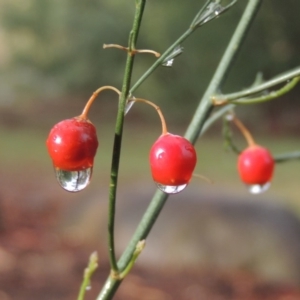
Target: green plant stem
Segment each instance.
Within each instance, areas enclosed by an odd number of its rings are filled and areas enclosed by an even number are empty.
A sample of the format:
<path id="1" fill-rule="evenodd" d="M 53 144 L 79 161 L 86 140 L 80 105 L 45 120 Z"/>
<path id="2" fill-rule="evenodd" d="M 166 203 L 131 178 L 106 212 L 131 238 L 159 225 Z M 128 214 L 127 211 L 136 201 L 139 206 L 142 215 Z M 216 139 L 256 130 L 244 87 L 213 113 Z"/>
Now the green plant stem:
<path id="1" fill-rule="evenodd" d="M 275 154 L 274 159 L 276 163 L 280 163 L 287 162 L 293 160 L 299 160 L 300 158 L 300 151 L 293 151 L 295 152 L 283 153 L 285 154 L 276 155 Z"/>
<path id="2" fill-rule="evenodd" d="M 270 101 L 279 97 L 280 97 L 289 92 L 295 87 L 300 80 L 300 77 L 294 77 L 290 82 L 285 85 L 280 89 L 276 91 L 272 91 L 269 93 L 268 94 L 257 97 L 251 98 L 245 98 L 229 101 L 230 103 L 239 104 L 254 104 L 261 103 L 265 102 Z"/>
<path id="3" fill-rule="evenodd" d="M 124 114 L 127 98 L 129 94 L 129 90 L 130 86 L 134 60 L 134 56 L 130 51 L 135 49 L 135 47 L 140 27 L 146 0 L 136 0 L 136 9 L 132 29 L 129 35 L 129 51 L 127 55 L 124 78 L 123 82 L 121 95 L 119 101 L 119 106 L 118 110 L 116 123 L 114 140 L 112 161 L 111 168 L 111 174 L 109 196 L 109 208 L 108 231 L 109 255 L 112 272 L 118 275 L 119 271 L 115 255 L 114 236 L 115 211 L 116 209 L 116 196 L 119 166 L 122 138 L 124 119 Z"/>
<path id="4" fill-rule="evenodd" d="M 209 113 L 213 107 L 210 98 L 219 88 L 223 81 L 225 76 L 228 72 L 247 32 L 251 24 L 262 1 L 263 0 L 249 0 L 248 4 L 237 28 L 214 75 L 208 88 L 204 95 L 188 129 L 186 135 L 193 143 L 195 143 Z M 124 269 L 130 261 L 135 250 L 137 243 L 141 240 L 145 239 L 149 233 L 163 207 L 169 195 L 157 190 L 141 220 L 132 238 L 120 259 L 118 263 L 120 270 Z M 97 299 L 98 300 L 108 300 L 112 298 L 121 282 L 110 277 L 109 277 Z M 138 87 L 137 83 L 134 87 Z"/>
<path id="5" fill-rule="evenodd" d="M 213 99 L 223 101 L 221 100 L 229 101 L 238 99 L 250 96 L 259 93 L 275 86 L 282 83 L 290 80 L 296 77 L 300 77 L 300 67 L 297 68 L 292 70 L 284 73 L 275 77 L 272 79 L 246 89 L 242 91 L 237 92 L 223 95 L 216 95 Z"/>
<path id="6" fill-rule="evenodd" d="M 240 21 L 223 56 L 211 81 L 206 91 L 203 96 L 191 122 L 186 132 L 185 137 L 193 143 L 195 143 L 199 135 L 208 116 L 213 108 L 211 97 L 213 95 L 219 90 L 222 84 L 226 78 L 230 69 L 246 35 L 248 30 L 249 29 L 262 1 L 263 0 L 249 0 L 248 4 Z"/>
<path id="7" fill-rule="evenodd" d="M 91 278 L 98 266 L 98 256 L 96 252 L 93 252 L 90 257 L 89 262 L 87 267 L 84 271 L 83 280 L 80 289 L 79 294 L 77 300 L 84 300 L 85 294 L 87 290 L 90 286 L 91 282 Z"/>
<path id="8" fill-rule="evenodd" d="M 216 112 L 213 113 L 205 122 L 199 135 L 199 137 L 203 135 L 215 122 L 226 114 L 234 109 L 235 105 L 233 104 L 227 104 L 221 108 Z"/>
<path id="9" fill-rule="evenodd" d="M 162 65 L 162 64 L 166 58 L 170 55 L 175 48 L 179 45 L 193 33 L 196 28 L 194 27 L 195 28 L 190 28 L 183 33 L 157 60 L 155 62 L 138 80 L 131 88 L 130 90 L 130 94 L 132 94 L 155 70 L 157 68 Z"/>

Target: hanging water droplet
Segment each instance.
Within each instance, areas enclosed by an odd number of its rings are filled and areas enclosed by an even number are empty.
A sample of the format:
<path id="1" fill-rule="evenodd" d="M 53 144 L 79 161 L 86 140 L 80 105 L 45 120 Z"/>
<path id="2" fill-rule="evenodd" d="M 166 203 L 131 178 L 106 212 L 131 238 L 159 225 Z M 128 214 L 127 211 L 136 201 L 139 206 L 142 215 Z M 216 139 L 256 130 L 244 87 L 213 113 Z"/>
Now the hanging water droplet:
<path id="1" fill-rule="evenodd" d="M 174 58 L 167 60 L 166 62 L 162 63 L 162 66 L 168 67 L 172 67 L 174 60 Z"/>
<path id="2" fill-rule="evenodd" d="M 229 4 L 225 5 L 222 5 L 219 3 L 223 1 L 215 1 L 211 2 L 207 5 L 205 10 L 193 21 L 191 25 L 192 27 L 197 26 L 201 26 L 206 23 L 218 17 L 220 17 L 218 16 L 226 11 L 238 1 L 236 0 L 232 0 Z"/>
<path id="3" fill-rule="evenodd" d="M 223 8 L 219 5 L 217 6 L 216 6 L 214 10 L 214 13 L 217 17 L 223 10 Z"/>
<path id="4" fill-rule="evenodd" d="M 87 285 L 85 289 L 86 289 L 86 291 L 92 290 L 91 289 L 91 285 Z"/>
<path id="5" fill-rule="evenodd" d="M 174 63 L 174 59 L 178 56 L 183 53 L 184 48 L 182 46 L 178 45 L 179 46 L 176 46 L 170 54 L 163 60 L 162 65 L 163 66 L 168 67 L 172 67 L 173 63 Z"/>
<path id="6" fill-rule="evenodd" d="M 77 192 L 83 190 L 90 182 L 92 174 L 92 168 L 88 168 L 83 170 L 77 171 L 66 171 L 61 169 L 55 168 L 55 174 L 58 181 L 61 187 L 67 191 L 72 192 Z"/>
<path id="7" fill-rule="evenodd" d="M 135 97 L 131 97 L 133 96 L 129 97 L 127 101 L 125 106 L 124 115 L 126 115 L 128 113 L 135 102 L 135 100 L 134 102 Z"/>
<path id="8" fill-rule="evenodd" d="M 199 18 L 197 24 L 199 26 L 204 24 L 213 19 L 217 17 L 223 12 L 224 8 L 220 4 L 216 2 L 213 2 L 209 4 L 206 9 L 203 13 Z"/>
<path id="9" fill-rule="evenodd" d="M 268 182 L 264 184 L 258 184 L 248 185 L 248 189 L 251 194 L 260 194 L 264 192 L 269 189 L 269 188 L 271 184 L 272 183 Z"/>
<path id="10" fill-rule="evenodd" d="M 185 184 L 177 186 L 172 186 L 164 185 L 157 183 L 156 183 L 158 188 L 165 193 L 170 194 L 175 194 L 180 192 L 186 188 L 187 184 Z"/>

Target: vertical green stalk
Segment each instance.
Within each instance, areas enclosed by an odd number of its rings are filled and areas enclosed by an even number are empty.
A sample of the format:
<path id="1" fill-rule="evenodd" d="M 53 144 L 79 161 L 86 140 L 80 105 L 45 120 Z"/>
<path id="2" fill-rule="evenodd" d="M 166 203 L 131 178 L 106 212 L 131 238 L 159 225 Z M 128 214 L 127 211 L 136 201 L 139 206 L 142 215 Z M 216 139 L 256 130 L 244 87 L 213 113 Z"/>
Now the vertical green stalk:
<path id="1" fill-rule="evenodd" d="M 117 184 L 118 178 L 119 165 L 121 150 L 123 128 L 124 118 L 124 112 L 131 82 L 132 70 L 133 70 L 134 56 L 131 51 L 135 49 L 137 39 L 145 6 L 146 0 L 136 0 L 136 7 L 134 19 L 132 29 L 129 36 L 128 47 L 128 51 L 122 88 L 122 92 L 119 100 L 119 104 L 116 123 L 114 140 L 112 160 L 111 169 L 111 174 L 109 196 L 109 212 L 108 229 L 109 255 L 111 268 L 113 274 L 118 275 L 119 271 L 118 266 L 116 261 L 114 241 L 114 225 L 115 221 L 116 199 Z"/>
<path id="2" fill-rule="evenodd" d="M 213 77 L 206 91 L 203 96 L 186 132 L 185 137 L 190 140 L 193 144 L 197 141 L 198 137 L 207 118 L 213 108 L 211 97 L 218 91 L 222 84 L 225 80 L 247 34 L 247 33 L 262 2 L 262 0 L 249 0 L 248 4 L 234 33 L 219 64 Z"/>
<path id="3" fill-rule="evenodd" d="M 227 48 L 211 81 L 206 91 L 203 96 L 185 135 L 192 143 L 195 143 L 209 114 L 213 108 L 212 103 L 210 98 L 220 87 L 228 73 L 236 55 L 240 48 L 243 41 L 260 5 L 263 0 L 249 0 L 248 4 Z M 151 202 L 127 247 L 119 260 L 118 266 L 121 270 L 125 268 L 130 261 L 135 250 L 137 243 L 141 240 L 145 239 L 150 231 L 163 207 L 167 199 L 167 195 L 157 190 Z M 112 298 L 121 282 L 122 281 L 109 277 L 97 299 L 98 300 L 108 300 Z"/>

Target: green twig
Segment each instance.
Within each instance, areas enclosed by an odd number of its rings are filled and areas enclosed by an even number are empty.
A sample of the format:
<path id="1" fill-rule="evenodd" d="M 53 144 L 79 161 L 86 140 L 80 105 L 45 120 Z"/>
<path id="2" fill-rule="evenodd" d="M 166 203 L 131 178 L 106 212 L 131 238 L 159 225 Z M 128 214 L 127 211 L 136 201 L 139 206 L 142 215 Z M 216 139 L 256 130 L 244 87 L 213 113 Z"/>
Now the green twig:
<path id="1" fill-rule="evenodd" d="M 129 51 L 127 55 L 124 78 L 122 88 L 122 92 L 120 98 L 115 130 L 115 135 L 114 139 L 112 163 L 111 168 L 111 175 L 109 197 L 109 210 L 108 231 L 109 253 L 110 263 L 112 271 L 116 276 L 119 274 L 119 270 L 116 259 L 115 255 L 114 236 L 114 226 L 116 203 L 116 196 L 119 166 L 122 139 L 124 118 L 124 113 L 127 99 L 129 94 L 129 90 L 130 86 L 134 60 L 134 55 L 130 52 L 135 49 L 137 39 L 140 27 L 146 0 L 136 0 L 136 9 L 132 29 L 129 35 L 129 39 L 128 44 Z"/>
<path id="2" fill-rule="evenodd" d="M 274 78 L 257 85 L 252 86 L 242 91 L 237 92 L 223 95 L 217 95 L 212 98 L 216 100 L 216 101 L 220 100 L 221 101 L 226 101 L 231 102 L 231 100 L 241 99 L 242 98 L 251 96 L 267 90 L 277 85 L 290 81 L 290 80 L 300 76 L 300 67 L 296 68 L 296 69 L 286 72 L 275 77 Z"/>
<path id="3" fill-rule="evenodd" d="M 277 98 L 289 92 L 296 86 L 300 79 L 300 77 L 295 77 L 295 78 L 278 90 L 276 91 L 271 91 L 270 93 L 260 96 L 252 98 L 245 98 L 229 101 L 230 103 L 239 104 L 255 104 L 269 101 Z"/>
<path id="4" fill-rule="evenodd" d="M 234 109 L 235 105 L 233 104 L 228 104 L 224 106 L 217 111 L 212 114 L 205 122 L 201 131 L 199 137 L 203 135 L 214 123 L 226 114 Z"/>
<path id="5" fill-rule="evenodd" d="M 198 28 L 197 24 L 194 24 L 195 22 L 203 12 L 206 8 L 208 4 L 212 2 L 211 0 L 208 0 L 204 5 L 199 11 L 190 26 L 173 44 L 166 50 L 164 52 L 155 62 L 138 80 L 132 87 L 130 90 L 130 94 L 132 94 L 155 70 L 157 68 L 162 65 L 165 61 L 176 48 L 184 41 Z M 229 5 L 231 6 L 237 1 L 231 1 L 234 2 Z"/>
<path id="6" fill-rule="evenodd" d="M 93 252 L 90 257 L 89 262 L 87 267 L 84 271 L 83 280 L 80 289 L 79 294 L 77 300 L 84 300 L 84 297 L 87 290 L 91 288 L 91 278 L 98 266 L 98 256 L 96 252 Z"/>
<path id="7" fill-rule="evenodd" d="M 193 143 L 195 143 L 201 131 L 206 120 L 213 108 L 211 98 L 220 88 L 223 82 L 224 82 L 237 54 L 241 47 L 243 41 L 246 36 L 248 29 L 249 29 L 262 1 L 263 0 L 249 0 L 248 4 L 240 21 L 223 56 L 211 81 L 206 91 L 203 96 L 191 122 L 186 132 L 185 137 Z"/>
<path id="8" fill-rule="evenodd" d="M 293 151 L 295 152 L 286 153 L 278 155 L 275 155 L 274 158 L 275 162 L 278 163 L 287 162 L 293 160 L 299 160 L 300 158 L 300 151 Z"/>
<path id="9" fill-rule="evenodd" d="M 141 240 L 143 241 L 139 241 L 133 254 L 131 259 L 124 270 L 120 273 L 120 279 L 124 279 L 131 270 L 133 267 L 138 257 L 143 250 L 145 246 L 145 240 Z"/>
<path id="10" fill-rule="evenodd" d="M 228 120 L 227 116 L 226 115 L 223 119 L 223 129 L 222 131 L 224 142 L 225 147 L 228 148 L 234 152 L 234 153 L 238 154 L 242 153 L 241 152 L 238 148 L 233 142 L 232 135 L 232 131 L 231 131 L 229 123 L 232 121 Z"/>

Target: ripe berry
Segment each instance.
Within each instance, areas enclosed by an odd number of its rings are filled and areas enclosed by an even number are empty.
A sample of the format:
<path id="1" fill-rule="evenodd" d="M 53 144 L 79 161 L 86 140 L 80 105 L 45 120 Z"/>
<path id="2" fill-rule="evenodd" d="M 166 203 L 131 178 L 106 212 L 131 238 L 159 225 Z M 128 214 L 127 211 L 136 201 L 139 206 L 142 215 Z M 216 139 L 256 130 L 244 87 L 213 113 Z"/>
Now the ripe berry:
<path id="1" fill-rule="evenodd" d="M 93 166 L 94 157 L 97 151 L 98 143 L 95 126 L 88 120 L 76 117 L 75 118 L 64 120 L 56 124 L 51 130 L 46 143 L 49 154 L 52 159 L 54 167 L 66 171 L 79 171 L 90 168 Z"/>
<path id="2" fill-rule="evenodd" d="M 272 178 L 274 167 L 274 160 L 271 154 L 267 149 L 257 145 L 247 147 L 239 156 L 238 161 L 238 169 L 240 176 L 241 180 L 245 183 L 249 185 L 263 185 L 269 182 Z"/>
<path id="3" fill-rule="evenodd" d="M 186 139 L 180 136 L 167 133 L 160 136 L 156 142 L 153 145 L 150 151 L 150 163 L 153 180 L 157 183 L 160 189 L 167 193 L 176 193 L 184 189 L 190 180 L 197 161 L 196 152 L 193 145 Z"/>

